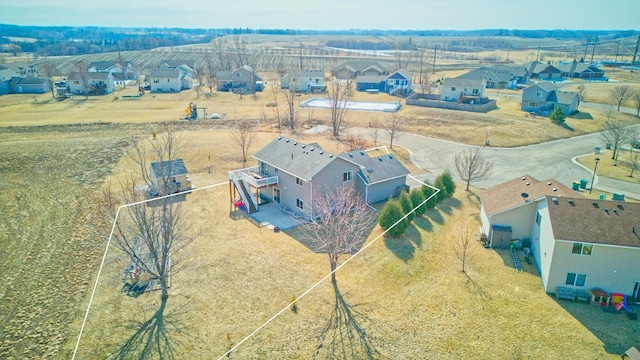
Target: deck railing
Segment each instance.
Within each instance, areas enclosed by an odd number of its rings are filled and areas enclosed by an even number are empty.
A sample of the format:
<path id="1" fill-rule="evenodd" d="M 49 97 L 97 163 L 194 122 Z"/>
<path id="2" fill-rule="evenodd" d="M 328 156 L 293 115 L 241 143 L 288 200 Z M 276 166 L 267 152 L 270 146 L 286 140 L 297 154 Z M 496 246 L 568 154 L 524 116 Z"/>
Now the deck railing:
<path id="1" fill-rule="evenodd" d="M 251 167 L 237 170 L 229 171 L 229 176 L 232 180 L 235 178 L 240 179 L 254 187 L 259 188 L 265 187 L 271 185 L 277 185 L 279 180 L 278 176 L 270 176 L 260 173 L 258 166 L 254 166 L 256 167 Z"/>

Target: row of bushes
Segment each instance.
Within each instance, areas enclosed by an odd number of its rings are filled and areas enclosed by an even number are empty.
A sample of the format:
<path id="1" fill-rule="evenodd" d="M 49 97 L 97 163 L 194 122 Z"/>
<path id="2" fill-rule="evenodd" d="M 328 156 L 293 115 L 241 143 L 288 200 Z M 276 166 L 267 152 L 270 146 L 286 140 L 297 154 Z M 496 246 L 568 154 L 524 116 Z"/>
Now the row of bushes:
<path id="1" fill-rule="evenodd" d="M 397 237 L 403 234 L 406 230 L 409 224 L 418 216 L 424 215 L 428 209 L 431 209 L 448 197 L 454 194 L 456 186 L 450 173 L 446 171 L 437 177 L 432 186 L 440 190 L 435 196 L 431 197 L 436 191 L 434 188 L 426 185 L 419 189 L 413 189 L 410 193 L 403 191 L 399 198 L 395 199 L 391 199 L 386 203 L 381 212 L 378 220 L 379 224 L 384 230 L 388 230 L 387 235 L 393 237 Z M 430 196 L 431 198 L 425 202 Z"/>

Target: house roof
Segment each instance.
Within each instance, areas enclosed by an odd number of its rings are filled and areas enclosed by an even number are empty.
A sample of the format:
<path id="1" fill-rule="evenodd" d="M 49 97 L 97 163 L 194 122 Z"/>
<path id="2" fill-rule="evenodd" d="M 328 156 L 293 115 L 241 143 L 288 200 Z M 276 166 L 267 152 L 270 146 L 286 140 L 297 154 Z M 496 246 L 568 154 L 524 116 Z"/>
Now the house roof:
<path id="1" fill-rule="evenodd" d="M 362 72 L 362 71 L 371 67 L 374 67 L 378 69 L 382 70 L 382 72 L 388 72 L 388 69 L 386 67 L 375 61 L 360 60 L 358 61 L 349 61 L 342 64 L 337 68 L 339 70 L 343 68 L 347 68 L 350 70 L 355 72 L 358 71 Z"/>
<path id="2" fill-rule="evenodd" d="M 556 102 L 560 104 L 569 104 L 573 103 L 576 99 L 579 100 L 579 96 L 578 93 L 573 92 L 561 91 L 555 91 L 556 98 Z"/>
<path id="3" fill-rule="evenodd" d="M 374 157 L 369 156 L 368 152 L 364 151 L 355 151 L 353 152 L 345 153 L 338 155 L 342 158 L 348 161 L 353 162 L 360 166 L 361 174 L 364 178 L 367 184 L 371 184 L 407 175 L 410 173 L 403 164 L 396 158 L 390 154 Z"/>
<path id="4" fill-rule="evenodd" d="M 4 81 L 8 81 L 15 77 L 20 77 L 20 75 L 16 73 L 16 72 L 1 65 L 0 66 L 0 80 Z"/>
<path id="5" fill-rule="evenodd" d="M 292 77 L 296 78 L 303 77 L 319 77 L 323 78 L 324 76 L 324 69 L 311 69 L 307 70 L 294 70 L 283 76 L 283 78 L 286 77 Z"/>
<path id="6" fill-rule="evenodd" d="M 369 76 L 358 75 L 355 80 L 356 80 L 356 83 L 378 83 L 383 82 L 389 77 L 386 75 L 367 75 Z"/>
<path id="7" fill-rule="evenodd" d="M 150 71 L 148 77 L 153 78 L 179 78 L 181 73 L 181 71 L 177 69 L 155 69 Z"/>
<path id="8" fill-rule="evenodd" d="M 545 181 L 540 181 L 528 175 L 523 176 L 483 190 L 480 193 L 481 202 L 486 214 L 491 215 L 514 207 L 526 203 L 523 194 L 527 194 L 526 200 L 529 201 L 548 195 L 558 197 L 582 197 L 580 194 L 563 185 L 554 179 L 550 179 Z"/>
<path id="9" fill-rule="evenodd" d="M 217 70 L 216 75 L 217 80 L 222 81 L 228 81 L 232 80 L 232 75 L 233 73 L 229 71 L 218 71 Z"/>
<path id="10" fill-rule="evenodd" d="M 46 78 L 32 78 L 29 77 L 25 78 L 19 78 L 16 82 L 17 84 L 30 85 L 39 85 L 44 84 L 49 82 L 50 81 Z"/>
<path id="11" fill-rule="evenodd" d="M 157 178 L 162 178 L 168 176 L 174 176 L 188 174 L 186 167 L 182 159 L 174 159 L 176 160 L 157 162 L 152 162 L 150 166 L 154 176 Z"/>
<path id="12" fill-rule="evenodd" d="M 256 153 L 253 157 L 300 178 L 309 181 L 320 171 L 338 157 L 325 151 L 316 144 L 304 144 L 295 140 L 279 136 Z"/>
<path id="13" fill-rule="evenodd" d="M 483 80 L 497 82 L 507 82 L 511 81 L 514 77 L 513 71 L 509 69 L 503 68 L 497 68 L 481 67 L 461 75 L 456 78 L 460 79 L 464 79 Z"/>
<path id="14" fill-rule="evenodd" d="M 603 73 L 604 71 L 596 66 L 591 64 L 574 61 L 572 62 L 564 63 L 557 66 L 558 69 L 565 73 L 573 73 L 594 72 L 599 72 Z"/>
<path id="15" fill-rule="evenodd" d="M 459 87 L 480 88 L 484 88 L 484 83 L 482 79 L 474 79 L 462 78 L 458 77 L 456 78 L 445 78 L 441 85 L 443 87 Z"/>
<path id="16" fill-rule="evenodd" d="M 537 84 L 529 88 L 535 88 L 536 86 L 547 92 L 549 92 L 557 90 L 560 87 L 554 83 L 550 82 L 538 82 Z"/>
<path id="17" fill-rule="evenodd" d="M 594 200 L 582 198 L 561 198 L 549 196 L 546 197 L 549 214 L 555 240 L 563 240 L 632 247 L 640 248 L 640 203 L 632 203 L 603 200 Z"/>
<path id="18" fill-rule="evenodd" d="M 400 69 L 396 71 L 388 76 L 387 75 L 387 79 L 406 79 L 411 80 L 412 78 L 412 74 L 403 69 Z"/>

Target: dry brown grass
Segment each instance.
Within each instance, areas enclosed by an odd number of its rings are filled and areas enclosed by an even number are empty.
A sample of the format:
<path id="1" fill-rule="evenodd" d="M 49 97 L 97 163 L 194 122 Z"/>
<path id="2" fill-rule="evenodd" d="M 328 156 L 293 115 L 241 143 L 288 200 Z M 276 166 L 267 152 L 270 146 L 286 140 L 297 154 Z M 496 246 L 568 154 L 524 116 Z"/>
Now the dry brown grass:
<path id="1" fill-rule="evenodd" d="M 479 204 L 475 195 L 459 191 L 454 198 L 446 201 L 413 224 L 402 238 L 380 239 L 338 273 L 339 285 L 348 303 L 364 315 L 360 319 L 373 342 L 386 356 L 408 358 L 428 353 L 430 358 L 586 358 L 614 358 L 632 342 L 640 329 L 624 317 L 603 313 L 595 306 L 557 302 L 543 291 L 535 267 L 524 262 L 525 272 L 514 271 L 507 253 L 484 249 L 477 243 L 473 244 L 474 259 L 469 266 L 468 276 L 459 271 L 459 262 L 450 248 L 452 228 L 478 226 Z M 295 240 L 296 231 L 276 233 L 255 227 L 245 220 L 231 220 L 228 215 L 229 187 L 225 184 L 220 187 L 191 194 L 184 205 L 202 233 L 188 249 L 190 266 L 173 277 L 169 304 L 172 309 L 184 305 L 185 314 L 172 320 L 181 320 L 180 355 L 191 358 L 217 357 L 239 341 L 326 274 L 329 266 L 324 254 L 315 254 Z M 299 302 L 297 315 L 288 310 L 232 353 L 233 358 L 309 358 L 316 351 L 317 339 L 331 308 L 331 287 L 323 283 Z M 150 293 L 133 300 L 119 293 L 123 262 L 117 261 L 117 251 L 111 251 L 110 260 L 101 281 L 79 355 L 101 357 L 114 350 L 132 331 L 121 326 L 131 319 L 143 320 L 158 301 L 158 294 Z M 225 181 L 225 169 L 240 165 L 233 151 L 221 148 L 227 137 L 214 131 L 193 131 L 186 134 L 193 144 L 190 168 L 195 186 Z M 319 137 L 310 138 L 329 150 L 334 145 L 337 151 L 342 144 Z M 207 154 L 220 154 L 213 172 L 208 174 Z M 271 134 L 260 136 L 256 148 L 273 138 Z M 127 171 L 122 161 L 115 173 Z M 375 229 L 370 240 L 380 234 L 380 229 Z"/>
<path id="2" fill-rule="evenodd" d="M 612 158 L 613 150 L 602 150 L 601 154 L 593 154 L 580 157 L 575 160 L 589 169 L 594 169 L 595 165 L 595 158 L 597 157 L 601 160 L 598 162 L 597 175 L 633 183 L 640 183 L 640 169 L 636 169 L 634 172 L 633 177 L 629 176 L 631 173 L 630 153 L 626 150 L 620 150 L 618 157 L 617 166 L 613 166 L 615 162 Z"/>
<path id="3" fill-rule="evenodd" d="M 577 91 L 577 86 L 584 86 L 585 90 L 584 97 L 585 95 L 585 101 L 606 104 L 613 104 L 614 110 L 617 105 L 612 102 L 610 98 L 610 91 L 616 87 L 621 86 L 629 86 L 634 91 L 640 91 L 640 84 L 620 84 L 613 82 L 582 82 L 578 84 L 575 84 L 564 87 L 563 90 L 572 91 Z M 633 100 L 623 103 L 623 106 L 634 108 Z"/>

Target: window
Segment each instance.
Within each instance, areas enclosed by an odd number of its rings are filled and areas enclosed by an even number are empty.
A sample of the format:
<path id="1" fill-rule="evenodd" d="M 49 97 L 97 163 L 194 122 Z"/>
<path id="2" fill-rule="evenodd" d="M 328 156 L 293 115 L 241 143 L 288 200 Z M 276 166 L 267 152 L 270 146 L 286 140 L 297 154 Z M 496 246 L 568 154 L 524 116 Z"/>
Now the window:
<path id="1" fill-rule="evenodd" d="M 304 181 L 300 178 L 296 178 L 296 184 L 298 184 L 300 186 L 304 186 Z"/>
<path id="2" fill-rule="evenodd" d="M 276 188 L 274 188 L 273 191 L 273 198 L 274 202 L 279 203 L 280 203 L 280 189 Z"/>
<path id="3" fill-rule="evenodd" d="M 352 179 L 353 172 L 352 171 L 348 171 L 348 172 L 343 173 L 343 180 L 344 182 L 351 181 Z"/>
<path id="4" fill-rule="evenodd" d="M 456 89 L 457 88 L 453 87 L 452 86 L 451 91 L 456 91 Z"/>
<path id="5" fill-rule="evenodd" d="M 586 275 L 584 274 L 568 273 L 566 279 L 565 283 L 566 285 L 579 286 L 584 286 L 586 282 Z"/>
<path id="6" fill-rule="evenodd" d="M 298 199 L 296 199 L 296 207 L 298 207 L 300 209 L 304 209 L 304 202 L 302 200 Z"/>
<path id="7" fill-rule="evenodd" d="M 538 226 L 539 226 L 541 221 L 541 217 L 540 213 L 537 213 L 536 215 L 536 219 L 535 221 Z"/>
<path id="8" fill-rule="evenodd" d="M 536 97 L 542 97 L 542 94 L 544 94 L 540 91 L 536 91 Z"/>
<path id="9" fill-rule="evenodd" d="M 157 84 L 158 82 L 159 84 L 159 79 L 154 79 L 153 82 Z"/>
<path id="10" fill-rule="evenodd" d="M 528 106 L 530 107 L 534 107 L 533 108 L 537 107 L 537 103 L 535 102 L 529 102 Z"/>
<path id="11" fill-rule="evenodd" d="M 167 82 L 170 82 L 170 79 L 167 79 Z"/>
<path id="12" fill-rule="evenodd" d="M 572 253 L 573 254 L 586 255 L 590 255 L 592 254 L 593 246 L 592 244 L 574 243 L 573 242 Z"/>
<path id="13" fill-rule="evenodd" d="M 77 80 L 73 82 L 75 85 L 79 85 L 79 80 L 78 82 Z"/>
<path id="14" fill-rule="evenodd" d="M 472 94 L 477 95 L 479 94 L 479 89 L 473 89 Z"/>

